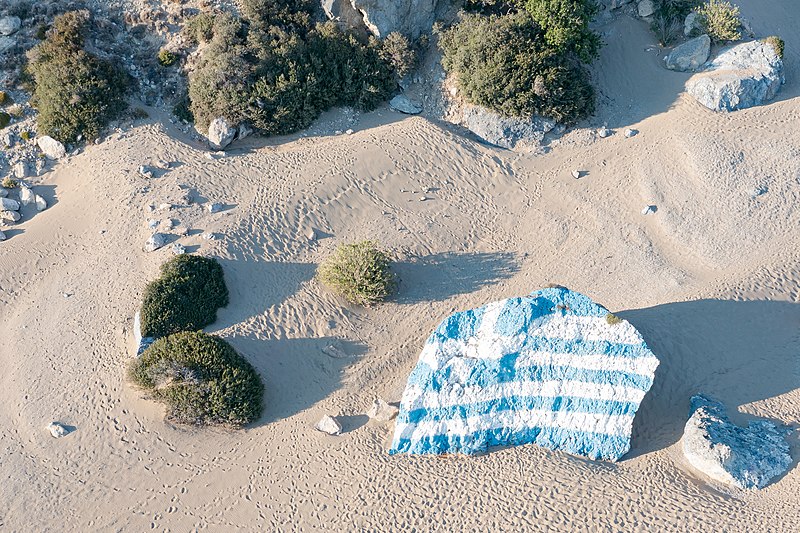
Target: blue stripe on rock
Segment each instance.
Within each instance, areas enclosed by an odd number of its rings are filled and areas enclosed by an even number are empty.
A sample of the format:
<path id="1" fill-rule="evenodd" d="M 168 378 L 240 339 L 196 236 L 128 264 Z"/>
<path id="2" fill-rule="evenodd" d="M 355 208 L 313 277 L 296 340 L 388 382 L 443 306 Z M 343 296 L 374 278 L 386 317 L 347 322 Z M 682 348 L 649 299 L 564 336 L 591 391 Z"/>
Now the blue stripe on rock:
<path id="1" fill-rule="evenodd" d="M 653 383 L 649 376 L 613 370 L 593 370 L 564 366 L 526 366 L 519 368 L 514 365 L 520 354 L 511 354 L 495 360 L 477 359 L 470 359 L 471 367 L 467 374 L 460 370 L 456 372 L 450 365 L 435 371 L 424 363 L 418 363 L 410 375 L 407 383 L 435 392 L 441 390 L 442 386 L 457 383 L 464 386 L 482 386 L 519 381 L 575 381 L 632 387 L 647 391 Z"/>
<path id="2" fill-rule="evenodd" d="M 420 407 L 407 411 L 402 411 L 396 419 L 400 422 L 417 424 L 422 421 L 434 421 L 462 419 L 507 411 L 538 410 L 546 410 L 556 412 L 569 412 L 590 413 L 614 415 L 634 415 L 638 407 L 639 403 L 565 396 L 554 397 L 532 396 L 512 396 L 468 404 L 462 404 L 443 407 L 429 408 Z"/>
<path id="3" fill-rule="evenodd" d="M 389 453 L 435 454 L 460 453 L 469 455 L 484 452 L 489 446 L 534 444 L 554 450 L 558 450 L 577 455 L 582 455 L 595 460 L 599 459 L 615 461 L 622 457 L 630 448 L 629 436 L 614 436 L 550 427 L 534 427 L 514 431 L 509 428 L 500 428 L 482 431 L 463 436 L 457 435 L 433 435 L 400 440 L 392 445 Z"/>

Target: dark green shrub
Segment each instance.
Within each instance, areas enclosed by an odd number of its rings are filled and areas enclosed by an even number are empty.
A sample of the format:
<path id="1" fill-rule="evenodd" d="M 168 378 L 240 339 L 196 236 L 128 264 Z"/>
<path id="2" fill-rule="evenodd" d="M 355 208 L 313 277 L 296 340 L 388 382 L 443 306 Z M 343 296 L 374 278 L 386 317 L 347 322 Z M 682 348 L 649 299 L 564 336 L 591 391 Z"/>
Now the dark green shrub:
<path id="1" fill-rule="evenodd" d="M 194 122 L 194 117 L 191 111 L 188 96 L 181 99 L 177 102 L 173 108 L 173 114 L 179 119 L 188 123 Z"/>
<path id="2" fill-rule="evenodd" d="M 764 42 L 771 45 L 775 51 L 779 58 L 783 58 L 784 54 L 785 43 L 780 37 L 776 36 L 771 36 L 764 39 Z"/>
<path id="3" fill-rule="evenodd" d="M 11 117 L 9 114 L 4 112 L 0 111 L 0 129 L 2 129 L 6 127 L 10 123 Z"/>
<path id="4" fill-rule="evenodd" d="M 157 340 L 129 367 L 129 377 L 132 382 L 149 392 L 153 398 L 168 405 L 166 419 L 183 424 L 219 424 L 239 427 L 256 420 L 262 412 L 263 384 L 255 369 L 223 339 L 200 332 L 181 332 Z"/>
<path id="5" fill-rule="evenodd" d="M 340 245 L 333 253 L 320 264 L 317 275 L 320 282 L 334 292 L 342 296 L 351 303 L 365 306 L 369 306 L 385 300 L 395 289 L 397 285 L 396 277 L 391 271 L 389 258 L 373 241 L 365 241 L 357 243 Z"/>
<path id="6" fill-rule="evenodd" d="M 145 289 L 141 312 L 142 336 L 147 337 L 161 337 L 181 331 L 198 330 L 215 321 L 217 309 L 228 305 L 228 290 L 225 283 L 222 268 L 215 259 L 185 254 L 173 258 L 161 267 L 161 276 L 149 284 Z"/>
<path id="7" fill-rule="evenodd" d="M 561 53 L 572 53 L 585 62 L 589 62 L 597 57 L 601 44 L 599 36 L 589 29 L 589 24 L 599 11 L 599 7 L 595 0 L 524 0 L 524 7 L 542 30 L 545 40 L 551 48 Z"/>
<path id="8" fill-rule="evenodd" d="M 614 325 L 619 323 L 622 322 L 622 319 L 616 315 L 613 314 L 609 312 L 606 316 L 606 322 L 610 325 Z"/>
<path id="9" fill-rule="evenodd" d="M 129 82 L 128 76 L 110 61 L 103 60 L 84 50 L 85 33 L 89 22 L 89 13 L 73 11 L 58 16 L 46 39 L 30 51 L 28 69 L 33 79 L 35 88 L 31 103 L 38 111 L 37 121 L 39 133 L 51 136 L 65 143 L 75 142 L 79 136 L 90 139 L 96 138 L 107 123 L 125 110 L 127 104 L 124 98 Z"/>
<path id="10" fill-rule="evenodd" d="M 462 93 L 470 103 L 483 106 L 507 116 L 525 116 L 538 115 L 548 117 L 563 123 L 572 123 L 594 112 L 595 94 L 587 70 L 572 54 L 553 49 L 544 38 L 543 31 L 526 12 L 501 17 L 467 15 L 457 24 L 441 34 L 440 43 L 443 53 L 443 64 L 446 70 L 455 74 Z"/>
<path id="11" fill-rule="evenodd" d="M 417 51 L 407 37 L 400 33 L 391 31 L 381 43 L 380 54 L 386 63 L 392 66 L 399 80 L 411 72 L 416 66 L 419 58 Z"/>
<path id="12" fill-rule="evenodd" d="M 701 3 L 701 0 L 654 0 L 654 8 L 653 20 L 651 24 L 651 28 L 662 45 L 667 46 L 683 35 L 685 17 L 696 7 Z"/>
<path id="13" fill-rule="evenodd" d="M 200 13 L 189 20 L 186 25 L 184 31 L 191 42 L 204 43 L 210 41 L 213 36 L 214 15 L 209 13 Z"/>
<path id="14" fill-rule="evenodd" d="M 740 30 L 741 24 L 739 8 L 731 3 L 724 0 L 708 0 L 708 2 L 697 8 L 696 12 L 700 15 L 700 19 L 705 31 L 714 42 L 732 41 L 739 40 L 741 36 Z"/>
<path id="15" fill-rule="evenodd" d="M 4 91 L 0 91 L 0 105 L 7 105 L 13 102 L 12 98 L 11 97 L 8 93 Z"/>
<path id="16" fill-rule="evenodd" d="M 30 132 L 26 130 L 27 131 L 22 131 L 20 134 L 20 138 L 24 141 L 26 142 L 30 140 L 31 138 L 31 134 Z"/>
<path id="17" fill-rule="evenodd" d="M 160 65 L 166 67 L 173 65 L 178 59 L 177 55 L 165 49 L 161 49 L 158 54 L 158 60 Z"/>
<path id="18" fill-rule="evenodd" d="M 232 123 L 246 122 L 259 132 L 269 135 L 290 133 L 306 127 L 324 111 L 335 105 L 348 105 L 364 110 L 371 110 L 390 95 L 396 86 L 394 73 L 390 65 L 381 56 L 378 42 L 362 43 L 352 35 L 342 32 L 334 22 L 312 25 L 310 15 L 311 3 L 282 0 L 247 0 L 244 11 L 252 17 L 247 24 L 229 15 L 216 17 L 214 25 L 213 37 L 203 56 L 202 63 L 189 79 L 189 97 L 192 113 L 199 128 L 204 129 L 216 117 L 222 116 Z M 303 5 L 310 11 L 292 11 Z"/>

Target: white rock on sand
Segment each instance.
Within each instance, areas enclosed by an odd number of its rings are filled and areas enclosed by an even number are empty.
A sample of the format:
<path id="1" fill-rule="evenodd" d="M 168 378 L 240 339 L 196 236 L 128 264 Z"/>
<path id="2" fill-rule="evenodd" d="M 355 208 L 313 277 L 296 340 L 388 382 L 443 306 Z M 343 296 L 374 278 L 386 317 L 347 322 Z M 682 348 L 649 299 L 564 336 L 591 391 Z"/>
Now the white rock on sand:
<path id="1" fill-rule="evenodd" d="M 792 464 L 789 445 L 785 437 L 792 431 L 788 428 L 780 428 L 770 421 L 764 420 L 751 421 L 747 427 L 740 427 L 730 422 L 723 404 L 700 395 L 691 398 L 691 415 L 685 426 L 682 442 L 683 452 L 690 464 L 713 479 L 744 489 L 760 489 L 785 472 Z"/>
<path id="2" fill-rule="evenodd" d="M 65 436 L 69 434 L 69 430 L 63 425 L 58 422 L 54 422 L 49 423 L 46 429 L 50 432 L 51 436 L 55 438 L 60 438 Z"/>
<path id="3" fill-rule="evenodd" d="M 341 435 L 342 428 L 341 424 L 333 417 L 328 415 L 324 415 L 317 423 L 315 426 L 315 429 L 333 436 Z"/>
<path id="4" fill-rule="evenodd" d="M 18 211 L 20 208 L 20 204 L 15 200 L 9 198 L 0 198 L 0 210 L 9 211 Z"/>
<path id="5" fill-rule="evenodd" d="M 152 234 L 148 239 L 145 244 L 145 250 L 148 252 L 152 252 L 161 248 L 166 245 L 167 242 L 166 235 L 157 232 Z"/>
<path id="6" fill-rule="evenodd" d="M 397 407 L 391 405 L 379 398 L 374 400 L 370 408 L 366 413 L 369 418 L 381 422 L 387 422 L 396 417 L 399 411 Z"/>
<path id="7" fill-rule="evenodd" d="M 49 136 L 43 136 L 37 137 L 36 141 L 38 146 L 47 157 L 51 159 L 59 159 L 66 156 L 66 150 L 63 144 Z"/>
<path id="8" fill-rule="evenodd" d="M 225 118 L 219 117 L 211 121 L 208 131 L 208 140 L 211 147 L 216 150 L 221 150 L 228 146 L 233 141 L 236 136 L 237 130 L 235 126 L 231 126 Z"/>

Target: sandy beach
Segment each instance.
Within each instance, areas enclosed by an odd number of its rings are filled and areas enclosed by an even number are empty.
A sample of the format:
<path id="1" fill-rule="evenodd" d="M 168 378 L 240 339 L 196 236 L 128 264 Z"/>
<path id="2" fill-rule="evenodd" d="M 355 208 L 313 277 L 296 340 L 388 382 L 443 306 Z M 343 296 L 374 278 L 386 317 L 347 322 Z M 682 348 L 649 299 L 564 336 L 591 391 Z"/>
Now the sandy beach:
<path id="1" fill-rule="evenodd" d="M 796 431 L 789 439 L 794 464 L 787 473 L 760 491 L 733 490 L 705 478 L 687 463 L 679 447 L 692 393 L 707 392 L 727 404 L 736 423 L 763 416 L 797 428 L 800 423 L 800 112 L 800 13 L 792 0 L 737 2 L 759 35 L 781 34 L 786 41 L 786 84 L 771 104 L 728 114 L 713 113 L 682 92 L 689 75 L 663 69 L 663 53 L 644 22 L 623 15 L 601 29 L 605 45 L 593 70 L 600 97 L 597 115 L 534 151 L 508 151 L 481 144 L 448 125 L 395 113 L 385 106 L 359 117 L 352 134 L 243 139 L 215 159 L 154 108 L 150 118 L 62 162 L 36 184 L 52 206 L 9 230 L 0 248 L 0 531 L 548 531 L 794 531 L 800 518 L 800 442 Z M 475 457 L 418 457 L 386 454 L 394 424 L 370 421 L 365 413 L 376 397 L 397 403 L 426 337 L 447 314 L 507 297 L 525 295 L 552 282 L 580 291 L 636 326 L 660 361 L 654 384 L 635 419 L 631 451 L 618 463 L 595 462 L 531 446 L 496 449 Z M 126 383 L 125 368 L 135 350 L 131 326 L 145 285 L 172 254 L 167 248 L 147 254 L 148 219 L 170 218 L 189 231 L 180 241 L 191 252 L 220 259 L 232 301 L 207 330 L 223 337 L 254 365 L 265 383 L 264 415 L 244 430 L 194 429 L 165 423 L 162 408 Z M 392 251 L 401 282 L 398 294 L 376 309 L 349 306 L 314 280 L 316 265 L 340 243 L 375 238 Z M 334 438 L 313 429 L 324 413 L 340 418 L 343 434 Z M 54 419 L 76 428 L 68 437 L 54 440 L 44 428 Z M 136 169 L 162 160 L 174 163 L 148 180 Z M 159 208 L 188 194 L 195 200 L 189 207 Z M 336 124 L 340 111 L 330 111 L 317 124 Z M 208 213 L 206 201 L 225 204 L 221 213 Z M 605 124 L 614 134 L 602 140 L 594 131 Z"/>

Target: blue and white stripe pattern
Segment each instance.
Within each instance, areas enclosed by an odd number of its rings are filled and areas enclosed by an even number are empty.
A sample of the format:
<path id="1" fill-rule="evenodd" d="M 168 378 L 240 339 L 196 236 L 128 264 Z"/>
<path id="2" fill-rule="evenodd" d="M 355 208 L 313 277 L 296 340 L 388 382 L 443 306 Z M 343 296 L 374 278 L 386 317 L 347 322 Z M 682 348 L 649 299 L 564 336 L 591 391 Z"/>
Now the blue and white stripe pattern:
<path id="1" fill-rule="evenodd" d="M 560 287 L 536 291 L 527 297 L 506 299 L 475 309 L 456 313 L 445 319 L 428 339 L 410 376 L 402 399 L 390 453 L 433 454 L 457 453 L 472 454 L 484 451 L 489 446 L 533 443 L 548 448 L 597 459 L 616 461 L 629 450 L 633 418 L 644 396 L 651 386 L 658 361 L 635 328 L 627 322 L 610 323 L 607 319 L 608 311 L 583 295 Z"/>

